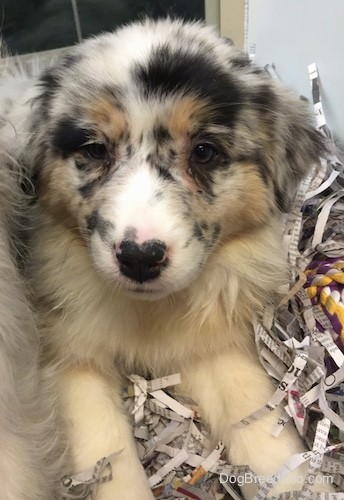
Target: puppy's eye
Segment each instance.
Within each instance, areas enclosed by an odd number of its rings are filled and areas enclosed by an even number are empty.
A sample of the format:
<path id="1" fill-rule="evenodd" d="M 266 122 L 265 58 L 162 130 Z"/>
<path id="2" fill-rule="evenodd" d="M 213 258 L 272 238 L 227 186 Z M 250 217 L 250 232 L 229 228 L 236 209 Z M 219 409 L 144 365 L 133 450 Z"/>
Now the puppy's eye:
<path id="1" fill-rule="evenodd" d="M 206 143 L 202 143 L 195 146 L 191 154 L 191 160 L 193 163 L 204 164 L 206 165 L 212 163 L 217 159 L 218 155 L 218 151 L 212 144 Z"/>
<path id="2" fill-rule="evenodd" d="M 88 143 L 90 144 L 86 144 L 80 148 L 80 151 L 86 156 L 94 160 L 99 160 L 97 161 L 105 160 L 107 159 L 108 153 L 107 149 L 105 145 L 101 143 Z"/>

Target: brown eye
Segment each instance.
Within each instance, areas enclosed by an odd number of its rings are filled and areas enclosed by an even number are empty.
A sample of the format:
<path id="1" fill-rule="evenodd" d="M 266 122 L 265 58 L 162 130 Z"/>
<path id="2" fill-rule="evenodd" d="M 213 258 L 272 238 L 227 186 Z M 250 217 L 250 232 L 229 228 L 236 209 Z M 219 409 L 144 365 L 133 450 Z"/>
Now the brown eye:
<path id="1" fill-rule="evenodd" d="M 85 155 L 94 160 L 100 161 L 102 160 L 106 160 L 108 156 L 108 154 L 107 149 L 105 145 L 101 143 L 88 143 L 90 144 L 86 144 L 80 148 L 80 151 Z"/>
<path id="2" fill-rule="evenodd" d="M 203 143 L 196 146 L 195 146 L 192 152 L 191 156 L 191 160 L 193 163 L 204 164 L 209 164 L 215 161 L 218 156 L 218 152 L 216 148 L 212 145 L 208 143 Z"/>

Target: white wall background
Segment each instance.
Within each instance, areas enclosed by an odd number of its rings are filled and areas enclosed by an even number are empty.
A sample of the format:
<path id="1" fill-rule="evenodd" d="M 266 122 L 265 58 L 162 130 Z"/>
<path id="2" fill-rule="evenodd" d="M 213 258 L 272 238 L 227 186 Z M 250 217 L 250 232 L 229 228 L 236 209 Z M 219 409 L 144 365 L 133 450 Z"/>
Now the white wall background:
<path id="1" fill-rule="evenodd" d="M 248 48 L 254 43 L 256 47 L 256 62 L 261 65 L 269 63 L 275 63 L 278 74 L 284 82 L 306 97 L 311 99 L 310 86 L 308 75 L 308 64 L 315 62 L 318 67 L 324 111 L 329 126 L 337 139 L 344 145 L 344 0 L 249 0 L 248 19 Z"/>

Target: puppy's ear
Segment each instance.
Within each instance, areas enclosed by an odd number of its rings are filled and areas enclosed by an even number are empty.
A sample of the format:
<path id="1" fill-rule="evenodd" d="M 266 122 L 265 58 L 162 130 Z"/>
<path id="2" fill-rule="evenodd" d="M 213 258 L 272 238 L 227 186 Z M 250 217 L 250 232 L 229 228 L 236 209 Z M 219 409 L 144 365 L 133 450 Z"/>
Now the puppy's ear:
<path id="1" fill-rule="evenodd" d="M 280 94 L 280 109 L 278 110 L 276 128 L 274 132 L 275 147 L 274 150 L 276 155 L 275 159 L 269 158 L 276 163 L 273 167 L 273 185 L 276 203 L 279 209 L 284 212 L 290 211 L 295 195 L 296 190 L 300 182 L 314 164 L 319 162 L 320 157 L 325 155 L 326 150 L 324 137 L 316 128 L 311 106 L 303 100 L 298 100 L 286 91 Z"/>
<path id="2" fill-rule="evenodd" d="M 301 99 L 282 84 L 268 75 L 266 71 L 254 65 L 246 54 L 242 53 L 233 47 L 227 46 L 227 52 L 229 56 L 229 70 L 231 74 L 238 76 L 238 81 L 242 82 L 239 112 L 239 117 L 236 123 L 237 128 L 234 134 L 235 138 L 231 148 L 238 152 L 238 156 L 245 159 L 249 157 L 258 163 L 263 179 L 272 187 L 276 205 L 281 212 L 290 212 L 298 184 L 310 169 L 326 151 L 324 138 L 316 127 L 314 113 L 311 104 Z"/>

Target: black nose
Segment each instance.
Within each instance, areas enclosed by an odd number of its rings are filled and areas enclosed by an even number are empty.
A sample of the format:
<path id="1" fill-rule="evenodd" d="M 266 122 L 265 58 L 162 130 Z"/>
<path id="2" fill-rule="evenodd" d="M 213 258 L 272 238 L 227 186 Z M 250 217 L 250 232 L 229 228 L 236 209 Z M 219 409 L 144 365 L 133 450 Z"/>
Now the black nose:
<path id="1" fill-rule="evenodd" d="M 116 253 L 116 256 L 119 262 L 121 273 L 135 281 L 140 283 L 157 278 L 161 272 L 161 268 L 165 266 L 167 262 L 165 254 L 166 250 L 166 246 L 163 242 L 156 240 L 149 240 L 140 245 L 133 241 L 127 240 L 123 240 Z"/>

